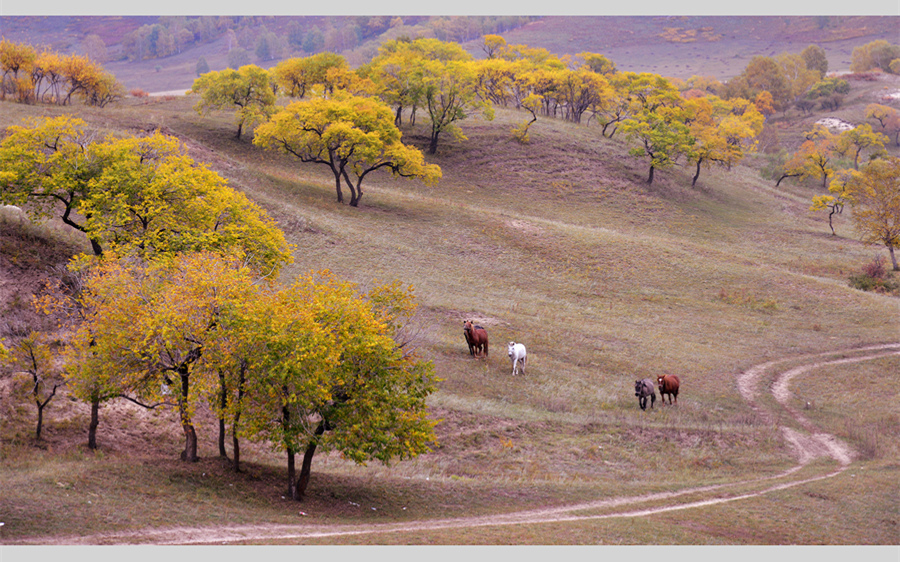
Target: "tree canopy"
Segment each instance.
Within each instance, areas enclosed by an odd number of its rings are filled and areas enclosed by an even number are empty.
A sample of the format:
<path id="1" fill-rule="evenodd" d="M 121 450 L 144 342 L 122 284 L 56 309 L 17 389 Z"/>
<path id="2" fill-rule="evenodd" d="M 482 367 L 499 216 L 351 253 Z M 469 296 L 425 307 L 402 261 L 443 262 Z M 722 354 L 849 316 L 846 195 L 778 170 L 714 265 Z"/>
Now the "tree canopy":
<path id="1" fill-rule="evenodd" d="M 191 92 L 201 96 L 194 108 L 201 114 L 226 108 L 237 108 L 235 119 L 238 125 L 235 138 L 240 139 L 245 126 L 264 122 L 272 112 L 277 97 L 270 83 L 270 77 L 267 71 L 255 65 L 244 65 L 237 70 L 231 69 L 210 72 L 202 75 L 194 81 Z"/>
<path id="2" fill-rule="evenodd" d="M 378 100 L 339 93 L 330 99 L 318 98 L 295 102 L 279 112 L 267 123 L 258 128 L 254 141 L 257 145 L 282 151 L 292 155 L 304 162 L 318 163 L 328 166 L 334 177 L 338 203 L 343 201 L 342 185 L 346 185 L 351 191 L 350 206 L 358 206 L 362 193 L 362 182 L 369 173 L 382 168 L 389 170 L 394 176 L 420 179 L 426 183 L 437 182 L 441 176 L 440 167 L 426 163 L 420 150 L 401 143 L 401 133 L 395 124 L 391 110 Z"/>
<path id="3" fill-rule="evenodd" d="M 13 126 L 0 145 L 0 203 L 24 206 L 33 217 L 59 215 L 65 224 L 86 234 L 97 256 L 106 249 L 147 258 L 160 254 L 210 249 L 243 251 L 248 261 L 261 271 L 274 275 L 291 259 L 289 247 L 282 233 L 264 211 L 241 193 L 229 188 L 222 177 L 191 159 L 177 139 L 156 133 L 146 137 L 100 138 L 98 133 L 88 130 L 82 120 L 64 116 L 55 118 L 30 120 L 26 126 Z"/>
<path id="4" fill-rule="evenodd" d="M 874 159 L 859 170 L 850 170 L 833 180 L 828 190 L 834 193 L 843 193 L 843 197 L 850 203 L 856 228 L 864 242 L 882 244 L 888 249 L 894 271 L 900 271 L 895 251 L 900 243 L 900 158 L 894 157 Z"/>

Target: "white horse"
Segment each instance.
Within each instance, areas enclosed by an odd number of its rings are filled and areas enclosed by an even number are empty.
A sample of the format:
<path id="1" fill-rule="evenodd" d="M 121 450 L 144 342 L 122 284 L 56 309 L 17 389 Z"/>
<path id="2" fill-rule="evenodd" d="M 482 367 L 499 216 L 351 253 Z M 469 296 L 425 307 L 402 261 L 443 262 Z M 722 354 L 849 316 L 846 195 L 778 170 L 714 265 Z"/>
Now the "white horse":
<path id="1" fill-rule="evenodd" d="M 521 371 L 523 375 L 525 374 L 526 350 L 524 344 L 513 342 L 508 342 L 508 355 L 512 360 L 512 375 L 516 375 L 518 370 L 517 367 L 518 362 L 521 361 Z"/>

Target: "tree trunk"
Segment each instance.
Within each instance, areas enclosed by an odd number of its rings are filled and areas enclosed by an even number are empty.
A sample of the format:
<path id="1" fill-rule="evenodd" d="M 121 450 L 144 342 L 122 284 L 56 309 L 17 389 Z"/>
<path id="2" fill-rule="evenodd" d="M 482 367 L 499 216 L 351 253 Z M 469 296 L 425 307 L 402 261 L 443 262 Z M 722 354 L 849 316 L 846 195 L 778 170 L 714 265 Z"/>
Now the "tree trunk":
<path id="1" fill-rule="evenodd" d="M 181 374 L 182 390 L 179 400 L 179 404 L 180 416 L 185 437 L 185 448 L 181 455 L 181 460 L 189 462 L 196 462 L 200 459 L 197 455 L 197 439 L 195 430 L 191 422 L 187 407 L 189 392 L 189 375 L 183 371 Z M 187 370 L 186 365 L 182 369 Z"/>
<path id="2" fill-rule="evenodd" d="M 97 450 L 97 445 L 96 435 L 99 422 L 99 408 L 100 402 L 98 398 L 91 401 L 91 418 L 89 427 L 88 448 L 91 450 Z"/>
<path id="3" fill-rule="evenodd" d="M 439 131 L 433 131 L 431 137 L 429 147 L 429 154 L 435 154 L 437 149 L 438 141 Z"/>
<path id="4" fill-rule="evenodd" d="M 701 169 L 702 158 L 700 158 L 697 162 L 696 168 L 696 172 L 692 180 L 692 187 L 694 187 L 699 177 Z"/>
<path id="5" fill-rule="evenodd" d="M 652 184 L 652 182 L 654 178 L 654 167 L 655 166 L 651 165 L 649 171 L 649 176 L 647 182 L 648 184 Z"/>
<path id="6" fill-rule="evenodd" d="M 886 244 L 892 263 L 893 267 L 893 271 L 900 271 L 900 265 L 898 265 L 898 261 L 895 254 L 894 247 L 892 244 Z"/>
<path id="7" fill-rule="evenodd" d="M 185 434 L 185 448 L 181 455 L 181 460 L 189 462 L 196 462 L 200 459 L 197 454 L 197 439 L 195 430 L 192 424 L 188 423 L 183 423 L 183 430 Z"/>
<path id="8" fill-rule="evenodd" d="M 220 380 L 220 403 L 221 411 L 219 415 L 219 432 L 218 441 L 220 457 L 227 458 L 227 454 L 225 446 L 225 436 L 226 430 L 225 417 L 225 413 L 227 406 L 227 391 L 224 373 L 220 372 L 219 376 Z"/>
<path id="9" fill-rule="evenodd" d="M 242 134 L 242 132 L 243 122 L 239 122 L 235 138 L 240 141 Z"/>
<path id="10" fill-rule="evenodd" d="M 321 421 L 314 434 L 314 438 L 310 441 L 304 454 L 303 460 L 300 473 L 294 493 L 294 499 L 298 501 L 302 500 L 309 482 L 311 473 L 311 464 L 315 451 L 317 447 L 318 437 L 324 433 L 325 429 L 325 421 Z"/>
<path id="11" fill-rule="evenodd" d="M 89 239 L 92 247 L 92 251 L 93 251 L 95 256 L 99 256 L 102 255 L 102 248 L 100 244 L 96 239 L 90 238 Z"/>
<path id="12" fill-rule="evenodd" d="M 37 415 L 36 437 L 37 441 L 41 439 L 42 426 L 43 414 L 44 405 L 38 400 L 36 400 L 37 408 L 38 408 Z"/>
<path id="13" fill-rule="evenodd" d="M 233 427 L 232 435 L 233 445 L 233 462 L 232 464 L 234 472 L 239 473 L 240 471 L 240 449 L 239 440 L 236 431 L 235 427 Z"/>
<path id="14" fill-rule="evenodd" d="M 395 126 L 399 128 L 402 124 L 402 105 L 398 105 L 395 115 Z"/>
<path id="15" fill-rule="evenodd" d="M 343 203 L 343 196 L 341 186 L 340 175 L 340 171 L 336 171 L 335 172 L 333 168 L 333 174 L 334 172 L 336 190 L 337 198 L 337 203 Z"/>
<path id="16" fill-rule="evenodd" d="M 232 429 L 233 451 L 233 468 L 235 472 L 240 472 L 240 449 L 238 437 L 238 430 L 244 393 L 245 375 L 247 365 L 246 361 L 242 361 L 239 374 L 237 402 L 234 415 Z"/>
<path id="17" fill-rule="evenodd" d="M 287 452 L 288 474 L 288 481 L 289 483 L 287 495 L 294 500 L 298 501 L 301 499 L 297 494 L 296 482 L 295 477 L 296 472 L 295 467 L 295 452 L 289 448 L 285 451 Z"/>

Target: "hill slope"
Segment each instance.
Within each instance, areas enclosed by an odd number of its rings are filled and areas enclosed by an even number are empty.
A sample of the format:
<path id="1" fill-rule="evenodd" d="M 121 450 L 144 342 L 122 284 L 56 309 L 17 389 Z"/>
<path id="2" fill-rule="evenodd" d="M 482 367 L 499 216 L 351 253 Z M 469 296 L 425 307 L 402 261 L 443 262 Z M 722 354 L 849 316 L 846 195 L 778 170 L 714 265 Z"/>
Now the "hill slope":
<path id="1" fill-rule="evenodd" d="M 440 390 L 429 399 L 440 440 L 431 454 L 389 467 L 355 467 L 332 453 L 316 457 L 308 500 L 301 506 L 281 500 L 284 456 L 260 446 L 244 450 L 246 473 L 235 475 L 215 455 L 213 419 L 198 424 L 203 462 L 189 466 L 177 461 L 179 427 L 172 411 L 153 415 L 119 403 L 104 410 L 100 433 L 102 455 L 88 457 L 83 448 L 87 408 L 62 398 L 50 407 L 44 443 L 31 441 L 33 407 L 6 399 L 2 435 L 3 541 L 16 542 L 136 530 L 233 525 L 388 522 L 482 515 L 700 489 L 726 484 L 736 493 L 758 477 L 778 480 L 796 472 L 809 480 L 787 491 L 773 488 L 764 497 L 667 514 L 507 527 L 370 536 L 349 541 L 459 543 L 896 543 L 897 443 L 884 437 L 900 430 L 893 403 L 883 397 L 883 380 L 899 368 L 896 355 L 862 363 L 836 363 L 796 377 L 788 403 L 814 421 L 806 427 L 766 392 L 750 403 L 741 392 L 741 375 L 772 362 L 796 367 L 817 353 L 842 354 L 874 344 L 895 343 L 900 326 L 895 298 L 850 289 L 845 279 L 879 250 L 857 242 L 845 216 L 832 238 L 823 216 L 807 211 L 814 186 L 785 183 L 778 189 L 759 176 L 762 155 L 733 168 L 706 170 L 694 190 L 688 169 L 660 170 L 652 187 L 644 183 L 646 163 L 630 157 L 621 138 L 604 139 L 590 126 L 539 118 L 528 146 L 513 141 L 509 130 L 525 116 L 500 108 L 494 121 L 463 121 L 468 140 L 444 142 L 431 160 L 442 167 L 444 179 L 432 188 L 382 175 L 368 179 L 360 208 L 337 205 L 328 171 L 233 140 L 231 114 L 198 117 L 188 97 L 129 99 L 107 109 L 39 107 L 5 103 L 0 125 L 16 124 L 25 116 L 75 112 L 93 126 L 128 134 L 159 128 L 182 139 L 196 160 L 204 162 L 269 210 L 298 249 L 286 276 L 326 267 L 362 286 L 397 279 L 414 286 L 420 303 L 416 344 L 441 376 Z M 829 457 L 800 463 L 781 426 L 803 436 L 817 428 L 847 441 L 857 454 L 849 468 Z M 634 379 L 676 373 L 684 383 L 677 405 L 640 412 L 633 394 Z M 459 326 L 466 317 L 478 320 L 491 334 L 491 353 L 486 360 L 469 357 Z M 528 345 L 527 375 L 513 378 L 503 347 L 511 339 Z M 859 97 L 846 116 L 859 122 L 868 96 L 899 85 L 893 76 L 881 82 L 856 86 Z M 783 138 L 822 116 L 814 115 L 780 123 Z M 422 123 L 404 130 L 405 141 L 423 146 L 427 131 Z M 311 542 L 328 538 L 281 538 L 272 540 Z"/>

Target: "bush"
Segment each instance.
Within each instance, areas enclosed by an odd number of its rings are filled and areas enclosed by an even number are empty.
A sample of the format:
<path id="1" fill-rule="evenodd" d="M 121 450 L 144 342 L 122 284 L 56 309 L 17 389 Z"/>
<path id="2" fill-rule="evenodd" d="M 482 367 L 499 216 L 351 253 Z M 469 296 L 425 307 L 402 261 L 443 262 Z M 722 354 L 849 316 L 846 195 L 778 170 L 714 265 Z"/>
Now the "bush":
<path id="1" fill-rule="evenodd" d="M 864 265 L 859 273 L 849 277 L 849 285 L 854 288 L 859 290 L 868 291 L 897 296 L 900 296 L 900 279 L 897 279 L 885 266 L 886 260 L 883 256 L 879 255 L 870 262 Z"/>

